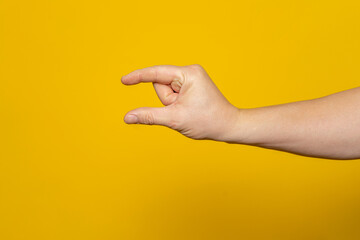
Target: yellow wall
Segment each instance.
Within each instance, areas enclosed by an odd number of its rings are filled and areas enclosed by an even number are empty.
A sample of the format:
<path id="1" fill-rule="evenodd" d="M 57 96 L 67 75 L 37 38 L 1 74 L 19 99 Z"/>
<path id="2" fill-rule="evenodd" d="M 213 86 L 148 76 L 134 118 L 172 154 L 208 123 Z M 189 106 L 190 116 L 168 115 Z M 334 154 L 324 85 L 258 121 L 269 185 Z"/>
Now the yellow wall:
<path id="1" fill-rule="evenodd" d="M 122 120 L 127 111 L 140 106 L 161 106 L 151 85 L 123 86 L 120 81 L 121 76 L 139 68 L 162 64 L 186 65 L 196 63 L 203 65 L 225 96 L 237 107 L 254 107 L 288 102 L 324 96 L 339 91 L 359 86 L 360 72 L 360 4 L 359 0 L 325 1 L 303 0 L 293 1 L 136 1 L 34 0 L 28 1 L 0 0 L 0 239 L 47 239 L 100 239 L 145 240 L 159 239 L 180 240 L 244 239 L 360 239 L 360 161 L 335 161 L 302 157 L 260 148 L 207 141 L 193 141 L 164 127 L 127 125 Z"/>

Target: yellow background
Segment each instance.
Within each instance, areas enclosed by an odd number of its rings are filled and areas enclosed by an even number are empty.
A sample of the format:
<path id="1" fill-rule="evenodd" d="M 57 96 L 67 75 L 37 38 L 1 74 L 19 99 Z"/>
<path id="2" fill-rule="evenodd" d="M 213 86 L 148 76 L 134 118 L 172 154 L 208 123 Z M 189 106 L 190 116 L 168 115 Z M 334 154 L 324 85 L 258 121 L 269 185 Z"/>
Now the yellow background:
<path id="1" fill-rule="evenodd" d="M 314 98 L 359 86 L 360 72 L 360 4 L 358 0 L 324 1 L 307 0 L 303 1 L 136 1 L 34 0 L 28 1 L 0 0 L 0 239 L 68 239 L 120 239 L 124 240 L 181 239 L 360 239 L 360 161 L 335 161 L 303 157 L 259 148 L 208 141 L 194 141 L 164 127 L 127 125 L 122 120 L 128 110 L 143 106 L 162 106 L 151 85 L 123 86 L 120 81 L 121 76 L 139 68 L 162 64 L 185 65 L 197 63 L 203 66 L 230 102 L 239 107 L 256 107 Z"/>

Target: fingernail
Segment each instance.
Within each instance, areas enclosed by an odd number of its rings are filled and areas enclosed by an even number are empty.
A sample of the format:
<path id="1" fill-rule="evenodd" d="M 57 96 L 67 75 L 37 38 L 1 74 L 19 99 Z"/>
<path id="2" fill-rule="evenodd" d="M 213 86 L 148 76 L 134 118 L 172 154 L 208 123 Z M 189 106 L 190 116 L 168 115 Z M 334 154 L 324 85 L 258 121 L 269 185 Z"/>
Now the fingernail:
<path id="1" fill-rule="evenodd" d="M 131 115 L 127 115 L 124 120 L 126 120 L 124 121 L 128 124 L 133 124 L 138 122 L 138 119 L 136 115 L 129 114 Z"/>

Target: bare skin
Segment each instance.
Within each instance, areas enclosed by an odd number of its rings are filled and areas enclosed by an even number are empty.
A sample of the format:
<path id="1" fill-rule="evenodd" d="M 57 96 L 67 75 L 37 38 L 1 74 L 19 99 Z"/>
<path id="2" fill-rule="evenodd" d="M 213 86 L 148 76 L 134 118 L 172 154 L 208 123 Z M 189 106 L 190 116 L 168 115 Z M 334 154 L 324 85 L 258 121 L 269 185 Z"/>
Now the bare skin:
<path id="1" fill-rule="evenodd" d="M 161 125 L 171 128 L 192 139 L 204 139 L 250 145 L 279 150 L 306 156 L 333 159 L 360 159 L 360 87 L 316 99 L 272 106 L 249 109 L 238 108 L 232 105 L 222 94 L 202 67 L 196 65 L 182 66 L 162 65 L 136 70 L 122 77 L 121 82 L 126 85 L 131 85 L 143 82 L 152 82 L 159 99 L 166 106 L 158 108 L 141 107 L 130 111 L 124 116 L 124 121 L 129 124 L 136 124 Z"/>

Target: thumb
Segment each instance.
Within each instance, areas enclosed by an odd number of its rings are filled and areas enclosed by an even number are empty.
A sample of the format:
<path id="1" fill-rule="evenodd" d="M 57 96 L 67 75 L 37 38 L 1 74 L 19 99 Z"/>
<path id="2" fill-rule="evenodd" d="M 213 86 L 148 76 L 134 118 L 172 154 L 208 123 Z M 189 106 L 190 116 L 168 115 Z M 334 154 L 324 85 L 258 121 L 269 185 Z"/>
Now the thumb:
<path id="1" fill-rule="evenodd" d="M 168 108 L 166 107 L 160 107 L 156 108 L 148 107 L 142 107 L 130 111 L 125 115 L 124 119 L 125 123 L 130 124 L 139 124 L 154 125 L 158 125 L 169 126 L 170 120 L 170 112 Z"/>

